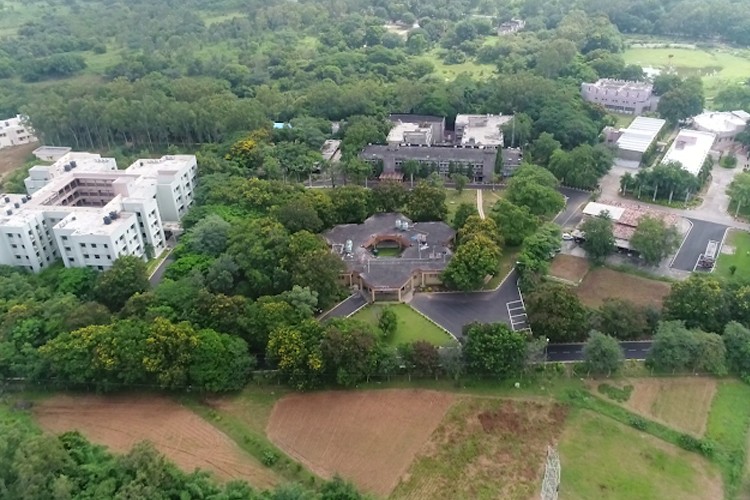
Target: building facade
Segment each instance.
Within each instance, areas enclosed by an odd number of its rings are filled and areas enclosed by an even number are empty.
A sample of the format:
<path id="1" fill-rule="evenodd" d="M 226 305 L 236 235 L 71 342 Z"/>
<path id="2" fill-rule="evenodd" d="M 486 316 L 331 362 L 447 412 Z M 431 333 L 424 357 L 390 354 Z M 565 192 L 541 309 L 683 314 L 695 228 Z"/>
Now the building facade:
<path id="1" fill-rule="evenodd" d="M 178 228 L 180 220 L 192 203 L 197 171 L 196 158 L 190 154 L 139 160 L 125 170 L 118 170 L 115 160 L 88 153 L 66 153 L 51 165 L 33 167 L 25 181 L 29 195 L 12 194 L 0 195 L 0 264 L 22 267 L 38 272 L 61 258 L 66 267 L 86 267 L 105 270 L 120 256 L 133 255 L 143 259 L 161 253 L 166 247 L 165 230 Z"/>
<path id="2" fill-rule="evenodd" d="M 459 170 L 475 182 L 490 182 L 494 173 L 499 149 L 494 148 L 449 146 L 376 145 L 371 145 L 364 148 L 360 155 L 363 160 L 373 164 L 382 164 L 383 172 L 386 176 L 403 173 L 403 165 L 408 161 L 413 160 L 433 171 L 437 172 L 442 176 L 447 176 Z"/>
<path id="3" fill-rule="evenodd" d="M 597 104 L 611 111 L 619 113 L 640 115 L 648 111 L 655 111 L 658 103 L 658 97 L 653 95 L 653 87 L 650 83 L 608 79 L 601 79 L 594 83 L 581 83 L 581 95 L 584 100 Z"/>
<path id="4" fill-rule="evenodd" d="M 6 119 L 0 119 L 0 149 L 8 147 L 32 143 L 38 141 L 31 129 L 23 123 L 23 118 L 20 114 L 15 117 Z"/>

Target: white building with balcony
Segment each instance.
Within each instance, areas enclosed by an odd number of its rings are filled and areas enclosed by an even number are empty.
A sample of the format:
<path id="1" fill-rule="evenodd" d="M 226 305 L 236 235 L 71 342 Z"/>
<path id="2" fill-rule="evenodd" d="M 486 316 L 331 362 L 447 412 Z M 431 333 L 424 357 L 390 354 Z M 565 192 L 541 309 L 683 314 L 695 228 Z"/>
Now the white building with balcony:
<path id="1" fill-rule="evenodd" d="M 196 158 L 190 154 L 139 160 L 125 170 L 118 170 L 115 160 L 88 153 L 67 153 L 49 166 L 34 166 L 25 182 L 29 195 L 12 194 L 0 195 L 0 264 L 22 267 L 37 272 L 61 258 L 66 267 L 89 267 L 101 270 L 108 268 L 119 256 L 132 255 L 145 259 L 149 254 L 158 255 L 166 246 L 165 230 L 177 225 L 192 203 L 197 169 Z"/>
<path id="2" fill-rule="evenodd" d="M 0 119 L 0 149 L 20 145 L 32 143 L 38 141 L 31 129 L 23 123 L 23 118 L 20 114 L 15 117 L 4 119 Z"/>

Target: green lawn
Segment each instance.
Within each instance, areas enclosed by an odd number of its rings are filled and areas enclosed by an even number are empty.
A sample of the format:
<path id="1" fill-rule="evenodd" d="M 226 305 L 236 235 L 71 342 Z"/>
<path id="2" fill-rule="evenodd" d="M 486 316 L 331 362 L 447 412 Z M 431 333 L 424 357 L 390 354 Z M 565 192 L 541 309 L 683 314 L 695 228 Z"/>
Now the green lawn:
<path id="1" fill-rule="evenodd" d="M 395 346 L 420 340 L 424 340 L 438 346 L 454 345 L 455 341 L 450 335 L 422 316 L 409 306 L 405 304 L 383 304 L 377 303 L 366 307 L 355 314 L 352 318 L 377 326 L 379 314 L 384 307 L 392 307 L 398 318 L 398 327 L 392 338 L 388 340 L 389 344 Z"/>
<path id="2" fill-rule="evenodd" d="M 726 245 L 734 247 L 734 254 L 721 254 L 717 262 L 715 273 L 720 276 L 725 277 L 731 276 L 730 266 L 736 266 L 736 270 L 735 275 L 739 278 L 747 279 L 750 278 L 750 233 L 738 230 L 732 230 L 727 238 Z"/>
<path id="3" fill-rule="evenodd" d="M 631 123 L 635 117 L 634 115 L 621 114 L 615 113 L 610 114 L 616 119 L 615 128 L 627 128 Z"/>
<path id="4" fill-rule="evenodd" d="M 497 201 L 501 199 L 504 195 L 505 191 L 501 189 L 495 190 L 483 190 L 483 207 L 486 216 L 489 216 L 489 213 L 494 206 Z"/>
<path id="5" fill-rule="evenodd" d="M 447 81 L 455 80 L 458 75 L 465 73 L 469 74 L 473 79 L 487 79 L 491 77 L 496 73 L 496 69 L 494 65 L 484 64 L 480 64 L 470 59 L 463 63 L 459 64 L 449 65 L 444 63 L 442 57 L 440 56 L 441 50 L 436 48 L 426 53 L 423 57 L 434 65 L 435 73 Z"/>
<path id="6" fill-rule="evenodd" d="M 562 472 L 560 491 L 560 498 L 591 499 L 631 499 L 635 500 L 665 498 L 714 498 L 721 483 L 717 468 L 700 456 L 683 450 L 603 416 L 581 409 L 572 409 L 565 426 L 565 430 L 559 445 Z"/>
<path id="7" fill-rule="evenodd" d="M 725 47 L 719 47 L 710 49 L 668 48 L 650 48 L 634 47 L 626 50 L 624 54 L 625 62 L 629 64 L 636 64 L 663 69 L 671 65 L 680 75 L 687 75 L 696 74 L 702 77 L 707 97 L 711 98 L 723 87 L 743 82 L 750 77 L 750 51 Z"/>
<path id="8" fill-rule="evenodd" d="M 708 419 L 706 430 L 706 438 L 719 446 L 721 450 L 714 459 L 723 469 L 728 498 L 735 497 L 738 488 L 742 488 L 741 498 L 750 498 L 750 471 L 747 470 L 746 457 L 748 441 L 748 430 L 750 426 L 750 386 L 737 380 L 723 380 L 720 384 L 714 397 Z"/>
<path id="9" fill-rule="evenodd" d="M 447 222 L 452 222 L 453 217 L 458 207 L 461 203 L 468 203 L 476 206 L 476 190 L 472 189 L 464 189 L 460 194 L 453 188 L 446 188 L 446 204 L 448 211 L 448 215 Z"/>

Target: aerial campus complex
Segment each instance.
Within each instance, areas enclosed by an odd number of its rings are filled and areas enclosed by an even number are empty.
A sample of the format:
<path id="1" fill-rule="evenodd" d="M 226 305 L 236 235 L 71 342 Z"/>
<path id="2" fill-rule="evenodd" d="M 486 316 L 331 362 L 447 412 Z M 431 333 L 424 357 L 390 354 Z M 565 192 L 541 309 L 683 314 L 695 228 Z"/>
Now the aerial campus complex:
<path id="1" fill-rule="evenodd" d="M 133 255 L 144 259 L 160 253 L 166 248 L 166 233 L 179 228 L 179 221 L 192 204 L 197 169 L 195 156 L 189 155 L 165 156 L 159 159 L 140 159 L 124 170 L 119 170 L 115 160 L 91 153 L 71 152 L 69 148 L 40 147 L 35 152 L 37 157 L 53 164 L 33 166 L 25 180 L 28 195 L 0 194 L 0 264 L 22 267 L 37 272 L 59 260 L 67 267 L 88 267 L 100 270 L 108 269 L 119 256 Z"/>
<path id="2" fill-rule="evenodd" d="M 37 140 L 34 134 L 24 122 L 22 115 L 18 115 L 12 118 L 0 119 L 0 149 L 15 146 L 32 143 Z"/>

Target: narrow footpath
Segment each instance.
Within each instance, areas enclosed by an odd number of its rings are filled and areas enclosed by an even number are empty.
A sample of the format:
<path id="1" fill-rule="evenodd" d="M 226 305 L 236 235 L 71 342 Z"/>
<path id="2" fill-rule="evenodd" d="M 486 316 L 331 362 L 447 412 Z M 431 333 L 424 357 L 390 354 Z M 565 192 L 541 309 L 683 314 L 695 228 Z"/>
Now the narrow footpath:
<path id="1" fill-rule="evenodd" d="M 477 198 L 476 196 L 477 210 L 479 215 L 481 219 L 485 219 L 485 214 L 483 208 L 483 190 L 481 189 L 477 189 Z"/>

